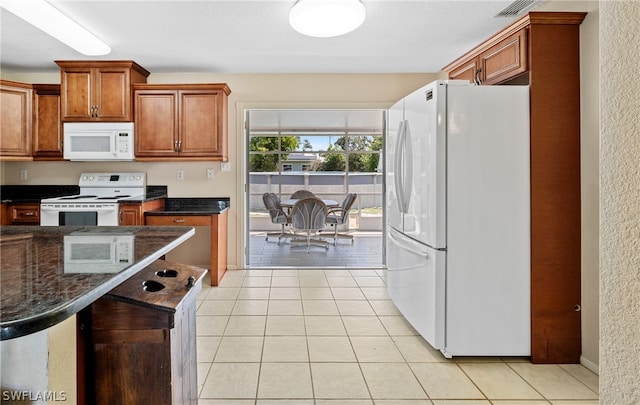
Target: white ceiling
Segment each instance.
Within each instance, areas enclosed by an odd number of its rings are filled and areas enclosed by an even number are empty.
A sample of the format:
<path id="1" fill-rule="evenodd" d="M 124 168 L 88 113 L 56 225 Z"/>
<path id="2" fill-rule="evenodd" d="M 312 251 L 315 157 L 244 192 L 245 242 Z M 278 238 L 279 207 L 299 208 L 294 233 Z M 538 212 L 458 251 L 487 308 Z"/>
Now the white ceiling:
<path id="1" fill-rule="evenodd" d="M 134 60 L 151 72 L 268 73 L 415 73 L 436 72 L 451 61 L 513 21 L 516 17 L 494 17 L 514 0 L 413 0 L 362 0 L 367 10 L 367 17 L 363 25 L 354 32 L 336 38 L 310 38 L 296 32 L 288 25 L 288 12 L 296 0 L 232 0 L 177 1 L 51 0 L 54 6 L 93 32 L 112 48 L 111 54 L 99 58 L 83 56 L 2 9 L 0 19 L 0 67 L 6 71 L 55 72 L 59 71 L 53 60 L 101 59 L 112 60 Z"/>

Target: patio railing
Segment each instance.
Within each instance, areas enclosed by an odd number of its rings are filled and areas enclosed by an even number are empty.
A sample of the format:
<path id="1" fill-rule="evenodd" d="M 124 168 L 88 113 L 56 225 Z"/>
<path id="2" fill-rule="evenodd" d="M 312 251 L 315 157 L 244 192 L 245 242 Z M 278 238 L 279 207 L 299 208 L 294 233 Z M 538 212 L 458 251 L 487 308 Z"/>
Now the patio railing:
<path id="1" fill-rule="evenodd" d="M 283 199 L 287 198 L 294 192 L 300 189 L 310 190 L 320 198 L 330 199 L 342 202 L 346 193 L 357 193 L 358 196 L 350 213 L 349 230 L 370 231 L 382 231 L 383 181 L 383 175 L 379 173 L 368 172 L 362 173 L 324 172 L 250 172 L 250 202 L 250 231 L 262 231 L 278 229 L 277 225 L 272 224 L 262 201 L 262 195 L 266 192 L 274 192 Z"/>

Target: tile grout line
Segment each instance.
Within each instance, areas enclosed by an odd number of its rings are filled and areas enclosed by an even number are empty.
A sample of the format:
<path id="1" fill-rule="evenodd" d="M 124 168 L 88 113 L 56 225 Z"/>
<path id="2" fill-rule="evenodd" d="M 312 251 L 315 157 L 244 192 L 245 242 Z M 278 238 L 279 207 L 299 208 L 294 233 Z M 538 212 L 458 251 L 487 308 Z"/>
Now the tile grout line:
<path id="1" fill-rule="evenodd" d="M 379 311 L 372 305 L 372 301 L 381 300 L 389 300 L 389 298 L 378 297 L 374 295 L 371 297 L 364 293 L 363 286 L 356 280 L 358 276 L 349 270 L 347 270 L 350 278 L 354 280 L 355 285 L 345 286 L 340 285 L 332 286 L 327 279 L 337 275 L 332 271 L 321 270 L 323 275 L 322 279 L 327 280 L 327 285 L 320 286 L 310 285 L 303 287 L 300 281 L 304 274 L 300 271 L 295 272 L 298 282 L 296 287 L 301 305 L 301 314 L 306 346 L 306 352 L 308 359 L 308 370 L 310 378 L 312 398 L 308 399 L 311 403 L 317 404 L 321 400 L 335 401 L 342 400 L 354 400 L 357 398 L 317 398 L 312 367 L 311 351 L 309 342 L 308 317 L 313 315 L 306 313 L 302 291 L 303 288 L 327 288 L 331 298 L 311 298 L 306 300 L 310 301 L 317 300 L 326 300 L 331 301 L 337 310 L 337 314 L 340 318 L 340 323 L 343 327 L 351 349 L 355 357 L 355 361 L 358 367 L 361 377 L 364 381 L 369 397 L 360 399 L 375 403 L 369 383 L 365 377 L 362 366 L 363 364 L 358 357 L 352 339 L 355 335 L 350 334 L 345 321 L 345 317 L 352 316 L 358 316 L 356 312 L 354 315 L 344 314 L 338 305 L 338 301 L 359 302 L 366 302 L 372 311 L 375 318 L 382 326 L 387 336 L 391 340 L 394 348 L 399 352 L 402 359 L 402 363 L 409 367 L 412 375 L 417 380 L 420 387 L 427 397 L 426 401 L 433 404 L 433 400 L 420 381 L 410 365 L 409 358 L 400 349 L 397 342 L 394 338 L 402 335 L 391 335 L 393 329 L 383 323 L 381 317 L 390 315 L 384 315 L 387 311 L 386 307 L 381 307 Z M 274 277 L 280 277 L 274 275 L 274 270 L 272 270 L 270 276 L 268 287 L 262 287 L 269 289 L 267 300 L 267 307 L 265 315 L 265 322 L 262 329 L 262 346 L 260 356 L 260 363 L 258 371 L 258 380 L 256 385 L 255 398 L 252 402 L 257 405 L 258 401 L 267 400 L 284 400 L 285 398 L 272 399 L 270 398 L 259 398 L 260 382 L 260 377 L 263 371 L 264 355 L 266 349 L 267 327 L 269 317 L 278 315 L 285 316 L 290 316 L 286 314 L 271 313 L 270 303 L 273 301 L 285 301 L 290 300 L 284 292 L 284 300 L 272 298 L 273 289 L 284 288 L 294 288 L 286 285 L 274 286 L 273 283 Z M 251 273 L 248 270 L 242 278 L 242 281 L 238 287 L 238 292 L 235 297 L 234 302 L 227 317 L 225 325 L 221 332 L 220 341 L 216 349 L 211 362 L 209 364 L 202 383 L 202 387 L 199 391 L 199 397 L 203 390 L 213 367 L 215 358 L 218 354 L 223 338 L 228 327 L 232 316 L 252 315 L 250 313 L 237 315 L 232 315 L 239 301 L 242 301 L 240 294 L 243 288 L 253 288 L 253 286 L 245 286 L 244 283 L 247 277 L 251 277 Z M 491 404 L 499 404 L 501 399 L 489 399 L 488 396 L 469 375 L 462 367 L 465 363 L 464 361 L 455 361 L 454 363 L 463 374 L 484 397 L 481 401 L 486 401 Z M 512 363 L 503 358 L 499 358 L 499 362 L 507 365 L 507 367 L 526 383 L 532 390 L 540 395 L 542 401 L 547 404 L 552 404 L 551 400 L 544 395 L 528 380 L 526 379 L 512 367 Z M 365 298 L 344 298 L 338 299 L 334 290 L 336 288 L 352 288 L 360 293 Z M 568 370 L 562 367 L 559 368 L 565 373 L 572 377 L 571 378 L 579 383 L 597 396 L 600 394 L 594 390 L 588 384 Z M 376 271 L 377 276 L 359 276 L 362 277 L 370 277 L 376 279 L 382 279 L 383 283 L 382 289 L 386 284 L 386 278 Z M 198 310 L 211 294 L 210 290 L 199 301 Z M 283 331 L 279 334 L 273 336 L 290 336 Z M 334 361 L 322 361 L 321 363 L 337 363 Z M 211 398 L 215 401 L 225 400 L 222 398 Z M 348 297 L 352 294 L 345 291 L 345 296 Z M 287 361 L 286 363 L 301 363 L 303 362 Z M 390 399 L 394 398 L 378 398 L 377 400 Z M 245 299 L 255 300 L 252 296 Z M 371 336 L 366 333 L 361 336 Z M 571 401 L 576 399 L 565 399 Z M 234 283 L 233 288 L 237 288 Z M 324 316 L 333 316 L 327 314 Z M 233 398 L 239 400 L 241 398 Z M 261 298 L 258 300 L 265 300 Z"/>

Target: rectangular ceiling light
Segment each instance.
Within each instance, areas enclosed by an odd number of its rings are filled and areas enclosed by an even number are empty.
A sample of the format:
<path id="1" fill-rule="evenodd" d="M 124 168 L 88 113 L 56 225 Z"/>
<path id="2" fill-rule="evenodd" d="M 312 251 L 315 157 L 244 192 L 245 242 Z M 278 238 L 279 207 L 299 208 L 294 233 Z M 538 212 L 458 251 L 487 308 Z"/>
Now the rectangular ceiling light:
<path id="1" fill-rule="evenodd" d="M 85 55 L 92 56 L 105 55 L 111 53 L 111 48 L 90 32 L 62 13 L 45 0 L 0 0 L 0 7 L 1 7 L 29 23 L 81 53 Z"/>

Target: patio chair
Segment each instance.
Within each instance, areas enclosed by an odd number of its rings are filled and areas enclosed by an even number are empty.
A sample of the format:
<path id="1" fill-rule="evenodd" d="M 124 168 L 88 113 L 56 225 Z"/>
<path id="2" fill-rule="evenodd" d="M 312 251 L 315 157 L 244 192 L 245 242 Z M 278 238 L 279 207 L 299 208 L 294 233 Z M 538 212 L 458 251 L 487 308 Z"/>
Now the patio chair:
<path id="1" fill-rule="evenodd" d="M 290 214 L 290 220 L 293 228 L 306 233 L 306 239 L 292 239 L 290 244 L 306 244 L 308 253 L 310 253 L 310 249 L 311 245 L 323 247 L 328 250 L 328 245 L 327 241 L 320 239 L 312 239 L 311 235 L 320 231 L 325 227 L 325 222 L 328 211 L 326 205 L 318 197 L 310 197 L 298 200 L 293 207 Z"/>
<path id="2" fill-rule="evenodd" d="M 296 235 L 285 232 L 285 226 L 290 224 L 289 216 L 286 213 L 281 206 L 279 197 L 274 193 L 268 193 L 263 193 L 263 203 L 268 211 L 272 223 L 281 225 L 281 232 L 267 232 L 265 240 L 268 240 L 269 236 L 278 236 L 278 245 L 282 237 L 291 237 Z"/>
<path id="3" fill-rule="evenodd" d="M 353 235 L 341 233 L 338 233 L 338 225 L 348 224 L 348 216 L 351 209 L 358 195 L 354 193 L 348 193 L 342 203 L 341 207 L 332 209 L 328 211 L 328 215 L 326 219 L 326 223 L 334 227 L 334 245 L 336 245 L 338 237 L 339 238 L 351 239 L 352 244 L 353 242 Z"/>
<path id="4" fill-rule="evenodd" d="M 297 190 L 292 194 L 290 198 L 293 199 L 299 199 L 306 198 L 315 197 L 315 194 L 312 192 L 308 190 Z"/>

